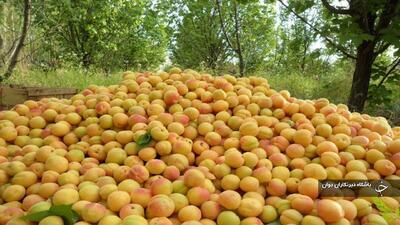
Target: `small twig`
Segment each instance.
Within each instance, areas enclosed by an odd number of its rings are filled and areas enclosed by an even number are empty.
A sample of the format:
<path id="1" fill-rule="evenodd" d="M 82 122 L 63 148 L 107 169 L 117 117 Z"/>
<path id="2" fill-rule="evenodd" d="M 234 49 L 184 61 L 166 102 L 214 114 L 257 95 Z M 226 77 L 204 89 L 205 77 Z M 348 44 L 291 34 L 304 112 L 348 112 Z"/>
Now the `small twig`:
<path id="1" fill-rule="evenodd" d="M 393 61 L 393 63 L 389 66 L 390 68 L 386 73 L 382 79 L 379 83 L 377 87 L 379 88 L 385 81 L 389 76 L 396 68 L 396 67 L 400 65 L 400 57 L 397 58 L 397 59 Z"/>
<path id="2" fill-rule="evenodd" d="M 322 34 L 324 33 L 310 23 L 303 17 L 296 12 L 296 11 L 291 8 L 281 0 L 278 0 L 281 4 L 297 17 L 312 29 L 328 42 L 328 43 L 332 45 L 341 52 L 348 57 L 354 59 L 356 59 L 357 58 L 353 55 L 347 52 L 344 47 L 336 43 L 328 37 Z"/>

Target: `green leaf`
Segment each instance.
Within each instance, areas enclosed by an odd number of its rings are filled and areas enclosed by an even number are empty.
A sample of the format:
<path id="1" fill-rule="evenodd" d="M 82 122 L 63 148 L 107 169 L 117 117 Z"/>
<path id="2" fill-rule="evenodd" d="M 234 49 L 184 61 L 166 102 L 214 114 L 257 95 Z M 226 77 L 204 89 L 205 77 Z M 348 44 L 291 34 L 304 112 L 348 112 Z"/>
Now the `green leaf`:
<path id="1" fill-rule="evenodd" d="M 79 220 L 79 215 L 73 210 L 72 209 L 72 205 L 58 205 L 56 206 L 52 206 L 49 210 L 49 212 L 53 215 L 62 217 L 64 219 L 64 223 L 67 225 L 72 225 Z"/>
<path id="2" fill-rule="evenodd" d="M 149 130 L 148 132 L 147 132 L 139 137 L 136 143 L 137 143 L 137 145 L 141 148 L 145 147 L 151 142 L 152 138 Z"/>
<path id="3" fill-rule="evenodd" d="M 266 224 L 267 225 L 283 225 L 281 224 L 279 219 L 276 220 L 270 223 Z"/>
<path id="4" fill-rule="evenodd" d="M 22 217 L 22 219 L 34 222 L 39 222 L 43 219 L 49 216 L 58 216 L 63 218 L 64 222 L 65 225 L 72 225 L 78 221 L 79 219 L 79 215 L 72 209 L 72 205 L 58 205 L 56 206 L 51 206 L 49 210 L 39 212 L 27 215 Z"/>
<path id="5" fill-rule="evenodd" d="M 377 197 L 372 197 L 373 202 L 376 206 L 378 210 L 379 210 L 381 214 L 387 213 L 391 213 L 394 211 L 388 206 L 387 206 L 385 202 L 381 199 Z"/>
<path id="6" fill-rule="evenodd" d="M 48 210 L 46 211 L 42 211 L 35 213 L 29 214 L 22 217 L 20 217 L 24 220 L 35 222 L 39 222 L 46 217 L 51 215 L 51 214 Z"/>

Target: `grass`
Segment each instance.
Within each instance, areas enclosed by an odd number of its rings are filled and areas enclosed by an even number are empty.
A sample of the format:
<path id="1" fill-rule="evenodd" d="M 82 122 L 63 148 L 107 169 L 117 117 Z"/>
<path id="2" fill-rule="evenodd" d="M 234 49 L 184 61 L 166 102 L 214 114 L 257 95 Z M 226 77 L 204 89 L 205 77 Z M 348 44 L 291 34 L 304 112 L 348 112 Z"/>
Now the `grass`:
<path id="1" fill-rule="evenodd" d="M 103 73 L 89 72 L 85 72 L 81 70 L 77 69 L 60 69 L 54 71 L 46 72 L 34 70 L 24 71 L 16 71 L 10 79 L 5 83 L 10 84 L 16 84 L 29 86 L 44 87 L 70 87 L 77 88 L 81 90 L 88 86 L 88 85 L 93 84 L 105 86 L 113 84 L 117 84 L 122 79 L 122 75 L 118 73 L 107 75 Z"/>

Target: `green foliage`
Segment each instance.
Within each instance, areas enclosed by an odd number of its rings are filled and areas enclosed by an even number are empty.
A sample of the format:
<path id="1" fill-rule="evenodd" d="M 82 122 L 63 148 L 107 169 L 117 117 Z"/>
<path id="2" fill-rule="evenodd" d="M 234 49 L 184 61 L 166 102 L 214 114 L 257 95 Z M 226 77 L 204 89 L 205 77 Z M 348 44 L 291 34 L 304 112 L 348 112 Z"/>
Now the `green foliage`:
<path id="1" fill-rule="evenodd" d="M 172 60 L 179 65 L 186 68 L 196 68 L 203 66 L 208 68 L 215 69 L 222 64 L 228 57 L 226 44 L 221 37 L 221 30 L 219 20 L 216 12 L 214 3 L 206 1 L 197 1 L 184 0 L 180 1 L 175 1 L 173 10 L 177 12 L 182 17 L 182 21 L 175 21 L 178 23 L 174 38 L 175 43 L 172 47 Z"/>
<path id="2" fill-rule="evenodd" d="M 136 143 L 137 143 L 138 147 L 141 148 L 147 147 L 150 142 L 151 142 L 152 138 L 150 132 L 151 131 L 147 131 L 147 132 L 139 137 Z"/>
<path id="3" fill-rule="evenodd" d="M 137 1 L 120 0 L 116 1 L 102 0 L 89 0 L 77 1 L 72 1 L 35 1 L 34 6 L 41 9 L 35 14 L 37 26 L 47 37 L 38 53 L 39 57 L 36 64 L 50 64 L 54 61 L 72 61 L 86 67 L 94 65 L 108 71 L 112 69 L 149 67 L 157 65 L 164 61 L 167 36 L 164 31 L 165 25 L 157 15 L 157 5 L 150 1 Z"/>
<path id="4" fill-rule="evenodd" d="M 172 10 L 181 17 L 181 21 L 174 18 L 174 22 L 170 23 L 172 27 L 177 27 L 176 31 L 173 36 L 172 45 L 172 61 L 183 67 L 198 68 L 209 68 L 213 70 L 220 70 L 228 64 L 232 62 L 236 63 L 238 59 L 233 49 L 229 45 L 222 28 L 221 22 L 215 1 L 202 1 L 174 0 Z M 240 42 L 247 72 L 250 73 L 262 68 L 262 64 L 266 62 L 266 58 L 271 55 L 273 50 L 270 46 L 274 45 L 275 39 L 273 35 L 274 29 L 274 17 L 275 13 L 273 7 L 268 4 L 255 1 L 239 1 L 240 4 L 234 5 L 234 1 L 230 0 L 221 1 L 222 21 L 224 28 L 226 29 L 229 40 L 235 49 L 237 47 L 235 22 L 233 16 L 235 5 L 238 10 L 240 31 L 239 29 Z"/>
<path id="5" fill-rule="evenodd" d="M 29 221 L 35 222 L 39 222 L 43 219 L 49 216 L 58 216 L 63 218 L 65 224 L 68 225 L 72 225 L 78 221 L 79 219 L 79 215 L 72 209 L 72 205 L 58 205 L 54 206 L 51 206 L 49 210 L 30 214 L 27 215 L 22 217 L 22 219 Z"/>
<path id="6" fill-rule="evenodd" d="M 394 223 L 392 222 L 400 219 L 400 213 L 399 209 L 393 209 L 388 206 L 381 198 L 377 197 L 372 197 L 372 200 L 374 204 L 383 218 L 390 224 Z"/>

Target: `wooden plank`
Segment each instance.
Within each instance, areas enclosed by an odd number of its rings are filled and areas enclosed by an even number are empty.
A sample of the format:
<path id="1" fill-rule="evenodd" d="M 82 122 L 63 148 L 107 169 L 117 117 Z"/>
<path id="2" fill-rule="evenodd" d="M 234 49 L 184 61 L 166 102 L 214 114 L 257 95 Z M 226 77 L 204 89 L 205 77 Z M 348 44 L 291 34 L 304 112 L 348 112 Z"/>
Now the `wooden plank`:
<path id="1" fill-rule="evenodd" d="M 28 98 L 26 90 L 25 90 L 18 88 L 2 87 L 1 97 L 2 101 L 1 99 L 2 106 L 12 106 L 25 102 Z"/>
<path id="2" fill-rule="evenodd" d="M 37 88 L 39 89 L 33 88 L 35 89 L 29 89 L 27 90 L 28 94 L 29 97 L 38 96 L 54 96 L 58 95 L 71 94 L 73 95 L 77 93 L 77 89 L 71 88 Z"/>

